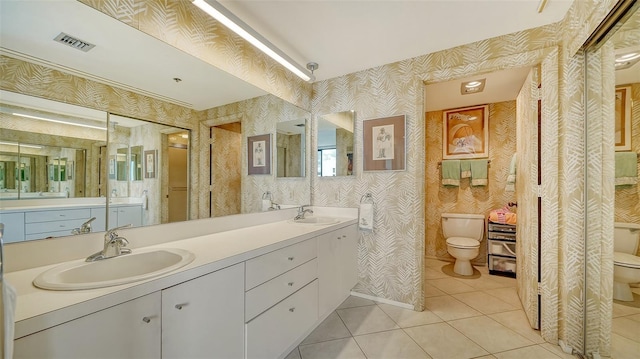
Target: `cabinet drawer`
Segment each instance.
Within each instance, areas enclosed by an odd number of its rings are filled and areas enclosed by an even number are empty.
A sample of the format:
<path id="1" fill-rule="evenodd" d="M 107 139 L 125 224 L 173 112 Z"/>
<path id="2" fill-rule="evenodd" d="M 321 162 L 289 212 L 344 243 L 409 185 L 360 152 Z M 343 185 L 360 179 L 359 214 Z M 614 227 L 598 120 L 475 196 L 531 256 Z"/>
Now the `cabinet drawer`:
<path id="1" fill-rule="evenodd" d="M 496 239 L 514 241 L 516 240 L 516 233 L 511 233 L 497 232 L 489 231 L 488 236 L 489 239 Z"/>
<path id="2" fill-rule="evenodd" d="M 289 346 L 312 326 L 318 318 L 318 279 L 314 281 L 246 324 L 246 358 L 279 358 Z"/>
<path id="3" fill-rule="evenodd" d="M 66 231 L 67 235 L 71 235 L 71 231 L 75 228 L 79 227 L 89 218 L 80 218 L 82 219 L 64 220 L 60 220 L 52 222 L 26 223 L 25 228 L 25 234 L 47 233 L 52 232 L 62 232 Z"/>
<path id="4" fill-rule="evenodd" d="M 494 240 L 490 239 L 488 242 L 489 246 L 488 250 L 489 254 L 494 254 L 506 256 L 510 256 L 515 257 L 516 255 L 516 242 L 506 241 Z"/>
<path id="5" fill-rule="evenodd" d="M 312 281 L 317 278 L 317 258 L 310 261 L 283 274 L 264 283 L 246 292 L 245 306 L 245 321 L 248 322 L 256 316 Z"/>
<path id="6" fill-rule="evenodd" d="M 493 255 L 489 255 L 489 270 L 505 272 L 516 273 L 516 258 L 506 257 L 495 256 Z"/>
<path id="7" fill-rule="evenodd" d="M 516 232 L 516 226 L 514 225 L 504 224 L 500 224 L 489 222 L 488 225 L 488 229 L 489 231 L 510 232 Z"/>
<path id="8" fill-rule="evenodd" d="M 246 261 L 246 273 L 245 290 L 248 290 L 306 262 L 317 257 L 317 242 L 315 238 L 262 255 Z"/>
<path id="9" fill-rule="evenodd" d="M 90 218 L 90 210 L 86 208 L 81 209 L 66 209 L 46 211 L 25 212 L 25 223 L 45 222 L 66 220 L 79 219 L 86 219 Z"/>

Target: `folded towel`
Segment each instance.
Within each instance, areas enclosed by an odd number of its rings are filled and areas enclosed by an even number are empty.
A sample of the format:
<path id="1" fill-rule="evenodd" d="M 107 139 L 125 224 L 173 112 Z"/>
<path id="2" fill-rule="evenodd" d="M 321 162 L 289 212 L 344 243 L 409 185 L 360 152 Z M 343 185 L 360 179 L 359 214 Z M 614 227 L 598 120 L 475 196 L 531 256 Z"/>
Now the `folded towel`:
<path id="1" fill-rule="evenodd" d="M 442 184 L 445 186 L 460 186 L 460 179 L 461 169 L 460 160 L 443 160 L 441 164 L 442 180 Z"/>
<path id="2" fill-rule="evenodd" d="M 638 155 L 634 152 L 615 152 L 615 185 L 618 186 L 630 185 L 634 185 L 638 183 L 637 162 Z"/>
<path id="3" fill-rule="evenodd" d="M 270 199 L 262 199 L 262 211 L 268 211 L 272 204 Z"/>
<path id="4" fill-rule="evenodd" d="M 509 170 L 509 174 L 507 178 L 507 182 L 506 184 L 505 191 L 510 192 L 515 192 L 516 175 L 517 157 L 515 152 L 512 157 Z"/>
<path id="5" fill-rule="evenodd" d="M 374 205 L 371 203 L 361 203 L 359 207 L 359 227 L 361 230 L 372 231 L 373 229 L 373 225 Z"/>
<path id="6" fill-rule="evenodd" d="M 482 160 L 474 160 L 470 161 L 471 167 L 471 186 L 486 186 L 488 183 L 488 160 L 484 159 Z"/>
<path id="7" fill-rule="evenodd" d="M 461 162 L 460 160 L 460 173 L 461 171 L 460 177 L 463 178 L 470 178 L 471 176 L 471 165 L 470 161 L 466 160 L 462 160 Z"/>
<path id="8" fill-rule="evenodd" d="M 0 283 L 1 288 L 0 292 L 0 307 L 2 311 L 1 316 L 2 322 L 2 326 L 0 326 L 0 357 L 7 358 L 13 358 L 13 343 L 15 318 L 16 296 L 17 296 L 15 288 L 10 285 L 4 278 Z"/>

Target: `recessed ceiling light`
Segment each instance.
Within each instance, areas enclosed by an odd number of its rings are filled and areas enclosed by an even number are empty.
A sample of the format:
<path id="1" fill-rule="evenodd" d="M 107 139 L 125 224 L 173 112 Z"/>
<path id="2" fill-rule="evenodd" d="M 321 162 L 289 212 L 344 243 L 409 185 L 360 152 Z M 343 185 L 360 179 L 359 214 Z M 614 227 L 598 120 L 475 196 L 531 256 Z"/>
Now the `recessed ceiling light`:
<path id="1" fill-rule="evenodd" d="M 464 82 L 462 82 L 461 87 L 461 94 L 466 95 L 464 94 L 469 94 L 482 92 L 485 86 L 486 79 L 478 79 L 480 80 L 475 80 Z"/>

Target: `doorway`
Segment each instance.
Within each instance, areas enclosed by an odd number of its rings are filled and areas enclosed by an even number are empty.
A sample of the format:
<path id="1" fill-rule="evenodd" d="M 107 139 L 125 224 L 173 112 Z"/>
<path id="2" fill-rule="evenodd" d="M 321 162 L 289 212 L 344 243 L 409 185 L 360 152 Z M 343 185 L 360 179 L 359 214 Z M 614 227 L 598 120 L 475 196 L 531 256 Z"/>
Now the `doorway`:
<path id="1" fill-rule="evenodd" d="M 210 127 L 210 206 L 209 211 L 210 217 L 217 217 L 241 213 L 241 190 L 242 178 L 241 174 L 242 160 L 242 123 L 238 121 Z"/>
<path id="2" fill-rule="evenodd" d="M 169 135 L 168 148 L 167 147 L 168 163 L 168 222 L 173 222 L 186 221 L 188 217 L 188 132 Z"/>

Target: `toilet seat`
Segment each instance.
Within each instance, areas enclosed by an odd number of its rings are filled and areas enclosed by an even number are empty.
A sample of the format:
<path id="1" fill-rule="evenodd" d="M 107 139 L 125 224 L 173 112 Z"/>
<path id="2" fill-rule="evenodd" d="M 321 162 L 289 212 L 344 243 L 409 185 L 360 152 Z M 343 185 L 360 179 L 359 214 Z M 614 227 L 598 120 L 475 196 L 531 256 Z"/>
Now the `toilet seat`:
<path id="1" fill-rule="evenodd" d="M 451 237 L 446 239 L 446 243 L 451 246 L 458 248 L 477 248 L 480 246 L 480 242 L 474 239 L 465 237 Z"/>
<path id="2" fill-rule="evenodd" d="M 627 253 L 618 252 L 614 252 L 614 265 L 616 265 L 629 268 L 640 269 L 640 257 Z"/>

